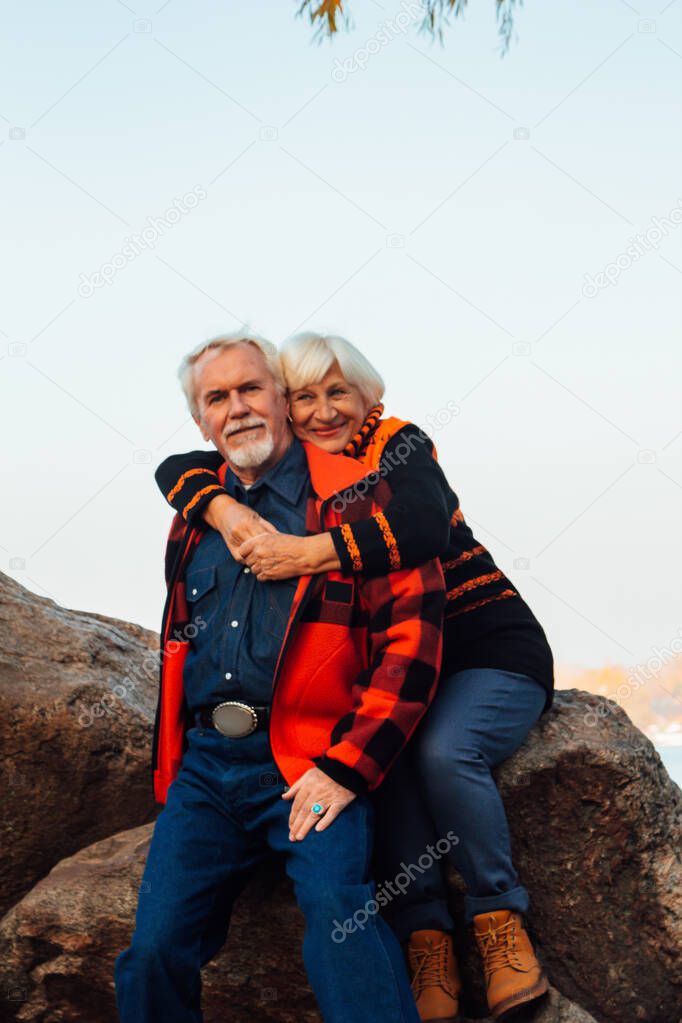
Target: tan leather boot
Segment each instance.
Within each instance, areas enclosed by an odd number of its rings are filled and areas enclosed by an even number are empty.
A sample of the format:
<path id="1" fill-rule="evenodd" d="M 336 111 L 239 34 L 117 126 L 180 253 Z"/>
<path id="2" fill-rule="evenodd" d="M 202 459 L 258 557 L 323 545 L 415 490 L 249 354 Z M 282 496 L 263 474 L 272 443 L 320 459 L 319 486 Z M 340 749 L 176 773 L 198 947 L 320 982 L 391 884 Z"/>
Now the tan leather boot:
<path id="1" fill-rule="evenodd" d="M 408 946 L 408 958 L 412 990 L 422 1023 L 456 1023 L 459 1010 L 459 996 L 461 985 L 456 959 L 454 955 L 451 935 L 439 930 L 418 930 L 411 934 Z"/>
<path id="2" fill-rule="evenodd" d="M 548 981 L 537 959 L 519 913 L 507 909 L 476 915 L 473 921 L 476 940 L 483 961 L 489 1009 L 494 1019 L 499 1020 L 511 1015 L 516 1008 L 536 999 L 548 991 Z"/>

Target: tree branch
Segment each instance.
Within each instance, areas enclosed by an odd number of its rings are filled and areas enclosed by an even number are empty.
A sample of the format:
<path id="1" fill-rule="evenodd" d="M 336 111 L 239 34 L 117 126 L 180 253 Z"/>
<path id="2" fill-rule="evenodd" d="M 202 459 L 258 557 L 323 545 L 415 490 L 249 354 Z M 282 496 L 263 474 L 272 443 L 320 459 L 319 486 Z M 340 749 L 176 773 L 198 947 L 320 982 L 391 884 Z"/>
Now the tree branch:
<path id="1" fill-rule="evenodd" d="M 319 41 L 324 38 L 332 38 L 339 30 L 340 25 L 348 26 L 349 20 L 342 0 L 302 0 L 297 13 L 301 16 L 308 15 L 310 22 L 315 28 L 314 36 Z M 420 0 L 424 10 L 424 16 L 421 27 L 423 31 L 442 42 L 444 41 L 444 29 L 449 26 L 450 17 L 459 17 L 466 8 L 468 0 Z M 514 28 L 514 11 L 517 6 L 521 6 L 523 0 L 495 0 L 498 30 L 502 45 L 502 51 L 507 53 Z"/>

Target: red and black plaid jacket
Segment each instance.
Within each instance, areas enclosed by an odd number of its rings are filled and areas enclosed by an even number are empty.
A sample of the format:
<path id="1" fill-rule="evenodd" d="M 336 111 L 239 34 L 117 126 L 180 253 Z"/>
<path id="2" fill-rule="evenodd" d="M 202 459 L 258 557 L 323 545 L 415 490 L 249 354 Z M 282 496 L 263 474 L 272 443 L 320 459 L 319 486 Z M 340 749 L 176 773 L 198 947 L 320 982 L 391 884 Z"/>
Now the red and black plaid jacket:
<path id="1" fill-rule="evenodd" d="M 378 787 L 434 697 L 441 661 L 445 592 L 443 572 L 437 559 L 414 568 L 401 570 L 373 579 L 336 572 L 300 577 L 274 676 L 269 737 L 275 762 L 289 785 L 314 765 L 347 788 L 359 794 Z M 168 787 L 177 775 L 186 745 L 185 733 L 190 724 L 183 690 L 183 665 L 193 633 L 184 588 L 185 570 L 202 530 L 190 527 L 179 513 L 172 522 L 166 553 L 167 598 L 162 620 L 160 685 L 154 732 L 152 762 L 154 791 L 158 802 L 165 802 Z M 305 529 L 310 534 L 368 517 L 391 500 L 391 490 L 382 479 L 353 490 L 350 502 L 342 501 L 342 492 L 364 477 L 366 469 L 358 462 L 304 443 L 311 481 Z M 224 463 L 218 475 L 222 486 L 226 467 Z"/>

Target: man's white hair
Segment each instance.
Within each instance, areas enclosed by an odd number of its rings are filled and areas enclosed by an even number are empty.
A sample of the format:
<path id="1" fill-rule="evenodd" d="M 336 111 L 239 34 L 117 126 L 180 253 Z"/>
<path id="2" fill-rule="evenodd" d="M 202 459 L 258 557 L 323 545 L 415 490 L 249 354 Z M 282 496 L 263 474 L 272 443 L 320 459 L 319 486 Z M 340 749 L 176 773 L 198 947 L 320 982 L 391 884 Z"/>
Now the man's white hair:
<path id="1" fill-rule="evenodd" d="M 277 349 L 273 343 L 251 332 L 242 330 L 222 334 L 201 343 L 184 356 L 178 370 L 178 376 L 192 416 L 198 415 L 198 411 L 194 386 L 194 365 L 205 352 L 212 349 L 227 349 L 243 343 L 250 344 L 259 349 L 263 355 L 268 369 L 272 375 L 278 388 L 282 393 L 286 393 L 286 386 Z"/>
<path id="2" fill-rule="evenodd" d="M 283 344 L 280 351 L 281 364 L 287 386 L 290 391 L 320 382 L 336 360 L 345 379 L 357 387 L 368 410 L 382 400 L 385 389 L 383 378 L 364 355 L 348 340 L 340 336 L 305 332 L 288 338 Z"/>

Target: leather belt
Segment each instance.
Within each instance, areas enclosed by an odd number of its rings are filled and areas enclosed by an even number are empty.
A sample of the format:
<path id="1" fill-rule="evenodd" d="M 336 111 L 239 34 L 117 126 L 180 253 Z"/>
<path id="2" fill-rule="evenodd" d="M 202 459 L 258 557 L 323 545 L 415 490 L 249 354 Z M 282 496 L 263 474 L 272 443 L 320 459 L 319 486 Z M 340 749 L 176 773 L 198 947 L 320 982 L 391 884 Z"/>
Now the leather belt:
<path id="1" fill-rule="evenodd" d="M 194 713 L 195 722 L 197 726 L 213 728 L 227 737 L 234 738 L 244 737 L 257 730 L 267 729 L 270 709 L 270 705 L 250 705 L 241 701 L 224 701 L 218 704 L 197 709 Z"/>

